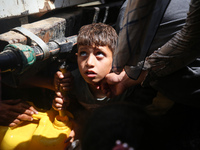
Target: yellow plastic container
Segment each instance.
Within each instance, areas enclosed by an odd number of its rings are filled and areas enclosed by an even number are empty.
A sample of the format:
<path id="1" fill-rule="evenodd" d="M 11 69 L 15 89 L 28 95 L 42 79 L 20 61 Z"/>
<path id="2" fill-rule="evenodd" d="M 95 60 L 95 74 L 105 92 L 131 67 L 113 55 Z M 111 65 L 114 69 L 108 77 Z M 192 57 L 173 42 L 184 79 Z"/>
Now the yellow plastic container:
<path id="1" fill-rule="evenodd" d="M 52 109 L 45 112 L 40 112 L 36 115 L 33 115 L 34 119 L 34 121 L 30 122 L 29 121 L 25 121 L 17 127 L 13 128 L 2 126 L 0 126 L 0 138 L 1 142 L 0 149 L 3 150 L 56 150 L 64 150 L 64 149 L 66 145 L 65 141 L 68 136 L 70 133 L 72 128 L 72 124 L 69 120 L 67 116 L 59 116 L 57 111 L 56 111 Z M 73 117 L 70 113 L 66 111 L 66 112 L 69 116 L 73 118 Z"/>

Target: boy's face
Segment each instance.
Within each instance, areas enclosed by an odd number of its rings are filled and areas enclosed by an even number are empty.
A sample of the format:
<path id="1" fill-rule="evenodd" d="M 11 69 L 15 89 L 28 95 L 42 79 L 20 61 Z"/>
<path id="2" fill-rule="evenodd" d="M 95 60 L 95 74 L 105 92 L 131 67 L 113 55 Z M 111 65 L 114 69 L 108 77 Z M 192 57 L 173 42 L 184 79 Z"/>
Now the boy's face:
<path id="1" fill-rule="evenodd" d="M 110 72 L 112 65 L 112 51 L 107 47 L 109 46 L 79 46 L 77 55 L 77 59 L 80 72 L 85 81 L 90 84 L 94 84 L 97 83 L 102 80 L 105 76 L 107 74 Z"/>

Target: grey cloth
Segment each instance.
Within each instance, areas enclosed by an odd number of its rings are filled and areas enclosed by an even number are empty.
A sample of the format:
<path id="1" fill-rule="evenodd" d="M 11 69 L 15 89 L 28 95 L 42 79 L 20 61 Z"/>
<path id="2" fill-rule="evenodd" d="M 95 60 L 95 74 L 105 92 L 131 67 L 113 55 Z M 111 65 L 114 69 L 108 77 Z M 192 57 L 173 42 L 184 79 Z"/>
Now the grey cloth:
<path id="1" fill-rule="evenodd" d="M 167 8 L 162 20 L 157 31 L 148 53 L 148 55 L 152 54 L 153 52 L 162 46 L 167 42 L 182 28 L 185 23 L 186 18 L 189 10 L 189 6 L 190 0 L 171 0 L 168 7 Z"/>
<path id="2" fill-rule="evenodd" d="M 145 66 L 150 70 L 143 84 L 144 86 L 149 85 L 155 89 L 156 89 L 172 100 L 176 101 L 176 102 L 194 106 L 196 107 L 200 107 L 200 88 L 199 84 L 200 80 L 200 58 L 199 60 L 200 52 L 200 47 L 199 49 L 200 41 L 200 32 L 199 28 L 200 24 L 200 0 L 192 1 L 191 2 L 189 11 L 186 22 L 182 29 L 178 31 L 176 35 L 164 45 L 159 49 L 149 56 L 145 62 Z"/>
<path id="3" fill-rule="evenodd" d="M 138 31 L 134 32 L 128 32 L 127 31 L 126 36 L 120 35 L 119 43 L 117 51 L 115 54 L 113 64 L 113 70 L 116 72 L 120 72 L 123 68 L 124 65 L 126 71 L 131 78 L 136 79 L 141 70 L 146 55 L 149 55 L 162 46 L 168 41 L 182 28 L 185 23 L 186 17 L 187 17 L 187 13 L 189 10 L 189 6 L 190 0 L 171 0 L 161 21 L 154 37 L 154 33 L 152 33 L 151 38 L 146 37 L 147 41 L 152 39 L 153 37 L 153 41 L 150 47 L 151 48 L 147 48 L 148 44 L 140 42 L 139 44 L 143 44 L 147 47 L 141 46 L 137 46 L 138 40 L 142 40 L 140 37 L 140 32 L 139 27 L 140 29 L 141 23 L 139 22 L 134 23 L 136 24 L 130 24 Z M 117 32 L 122 32 L 120 31 L 124 29 L 123 22 L 124 21 L 125 21 L 127 13 L 125 14 L 125 18 L 121 17 L 124 15 L 126 6 L 131 4 L 126 0 L 123 4 L 120 11 L 116 27 Z M 134 48 L 130 49 L 132 47 L 128 47 L 128 43 L 131 43 L 136 45 Z M 132 6 L 129 6 L 126 11 L 131 10 Z M 132 39 L 132 41 L 128 42 L 127 43 L 127 39 Z M 144 35 L 142 36 L 148 36 L 143 33 Z M 138 13 L 136 10 L 134 13 Z M 134 20 L 131 17 L 130 20 Z M 155 21 L 159 22 L 159 19 Z M 143 47 L 143 51 L 142 52 L 142 47 Z M 131 36 L 135 36 L 135 38 L 133 37 Z M 144 7 L 143 10 L 145 9 Z M 136 25 L 139 24 L 138 26 Z M 138 70 L 137 72 L 135 71 Z"/>
<path id="4" fill-rule="evenodd" d="M 200 56 L 200 51 L 199 47 L 200 43 L 200 29 L 199 31 L 200 23 L 200 0 L 192 1 L 194 0 L 192 0 L 190 5 L 190 9 L 188 13 L 186 22 L 182 29 L 170 40 L 164 45 L 148 57 L 145 64 L 146 68 L 150 69 L 150 75 L 152 71 L 152 75 L 153 74 L 160 77 L 161 76 L 165 76 L 174 72 L 186 66 L 195 60 L 196 58 Z"/>
<path id="5" fill-rule="evenodd" d="M 118 42 L 117 47 L 114 53 L 113 64 L 113 71 L 117 73 L 121 72 L 124 68 L 129 77 L 135 79 L 139 76 L 140 73 L 143 66 L 143 63 L 149 48 L 151 44 L 161 20 L 169 2 L 169 0 L 130 0 L 127 2 L 127 6 L 123 20 L 122 27 L 120 28 Z"/>
<path id="6" fill-rule="evenodd" d="M 172 100 L 176 101 L 176 102 L 199 107 L 200 103 L 199 99 L 200 97 L 200 88 L 199 84 L 200 78 L 200 59 L 198 58 L 200 51 L 199 47 L 200 41 L 200 32 L 199 28 L 200 24 L 200 4 L 199 0 L 192 0 L 190 5 L 190 0 L 171 0 L 166 10 L 163 18 L 160 24 L 150 48 L 147 54 L 150 55 L 147 60 L 145 64 L 145 68 L 149 69 L 149 73 L 144 82 L 143 86 L 150 86 L 157 90 Z M 141 62 L 136 59 L 137 63 L 135 64 L 142 64 L 143 59 Z M 187 23 L 185 24 L 187 13 L 189 18 L 187 19 Z M 134 70 L 128 74 L 135 74 Z M 127 38 L 126 37 L 122 38 L 123 42 Z M 121 53 L 123 53 L 123 47 L 121 47 Z M 129 55 L 126 59 L 130 58 Z M 190 12 L 188 11 L 190 6 Z M 135 42 L 134 40 L 131 42 Z"/>
<path id="7" fill-rule="evenodd" d="M 127 6 L 128 0 L 125 0 L 120 9 L 119 14 L 117 19 L 115 28 L 117 33 L 119 34 L 120 29 L 122 26 L 124 15 L 125 11 Z"/>

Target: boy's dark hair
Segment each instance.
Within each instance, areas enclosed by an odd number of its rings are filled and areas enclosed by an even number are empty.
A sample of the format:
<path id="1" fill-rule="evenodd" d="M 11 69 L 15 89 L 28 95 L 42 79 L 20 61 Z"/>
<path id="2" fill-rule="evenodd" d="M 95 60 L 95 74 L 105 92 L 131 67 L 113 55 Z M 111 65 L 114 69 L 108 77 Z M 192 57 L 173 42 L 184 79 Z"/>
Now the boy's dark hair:
<path id="1" fill-rule="evenodd" d="M 115 30 L 112 26 L 102 23 L 93 23 L 91 24 L 85 25 L 80 28 L 77 40 L 77 46 L 79 47 L 80 45 L 93 46 L 93 45 L 98 46 L 108 46 L 112 52 L 114 52 L 117 40 L 118 35 L 117 34 Z"/>

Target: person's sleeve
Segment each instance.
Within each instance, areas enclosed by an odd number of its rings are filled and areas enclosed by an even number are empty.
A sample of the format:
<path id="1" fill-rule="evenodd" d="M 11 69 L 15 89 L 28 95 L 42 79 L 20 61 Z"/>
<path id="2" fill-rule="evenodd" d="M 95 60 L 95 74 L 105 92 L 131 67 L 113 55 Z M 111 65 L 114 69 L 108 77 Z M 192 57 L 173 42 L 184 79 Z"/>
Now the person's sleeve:
<path id="1" fill-rule="evenodd" d="M 154 80 L 159 77 L 163 77 L 167 75 L 171 74 L 180 69 L 184 67 L 192 62 L 198 57 L 200 56 L 200 28 L 199 30 L 200 24 L 200 0 L 191 0 L 189 12 L 188 11 L 186 22 L 182 29 L 170 40 L 164 45 L 148 57 L 147 57 L 145 62 L 144 67 L 145 68 L 149 70 L 149 72 L 145 82 L 149 82 L 152 80 Z"/>
<path id="2" fill-rule="evenodd" d="M 115 49 L 113 60 L 113 69 L 112 69 L 115 73 L 119 73 L 124 69 L 129 77 L 133 79 L 137 79 L 139 76 L 143 67 L 144 61 L 145 58 L 152 42 L 159 25 L 161 21 L 165 11 L 170 1 L 171 0 L 129 0 L 127 4 L 127 7 L 124 16 L 123 20 L 122 27 L 120 28 L 118 41 L 116 51 Z"/>

